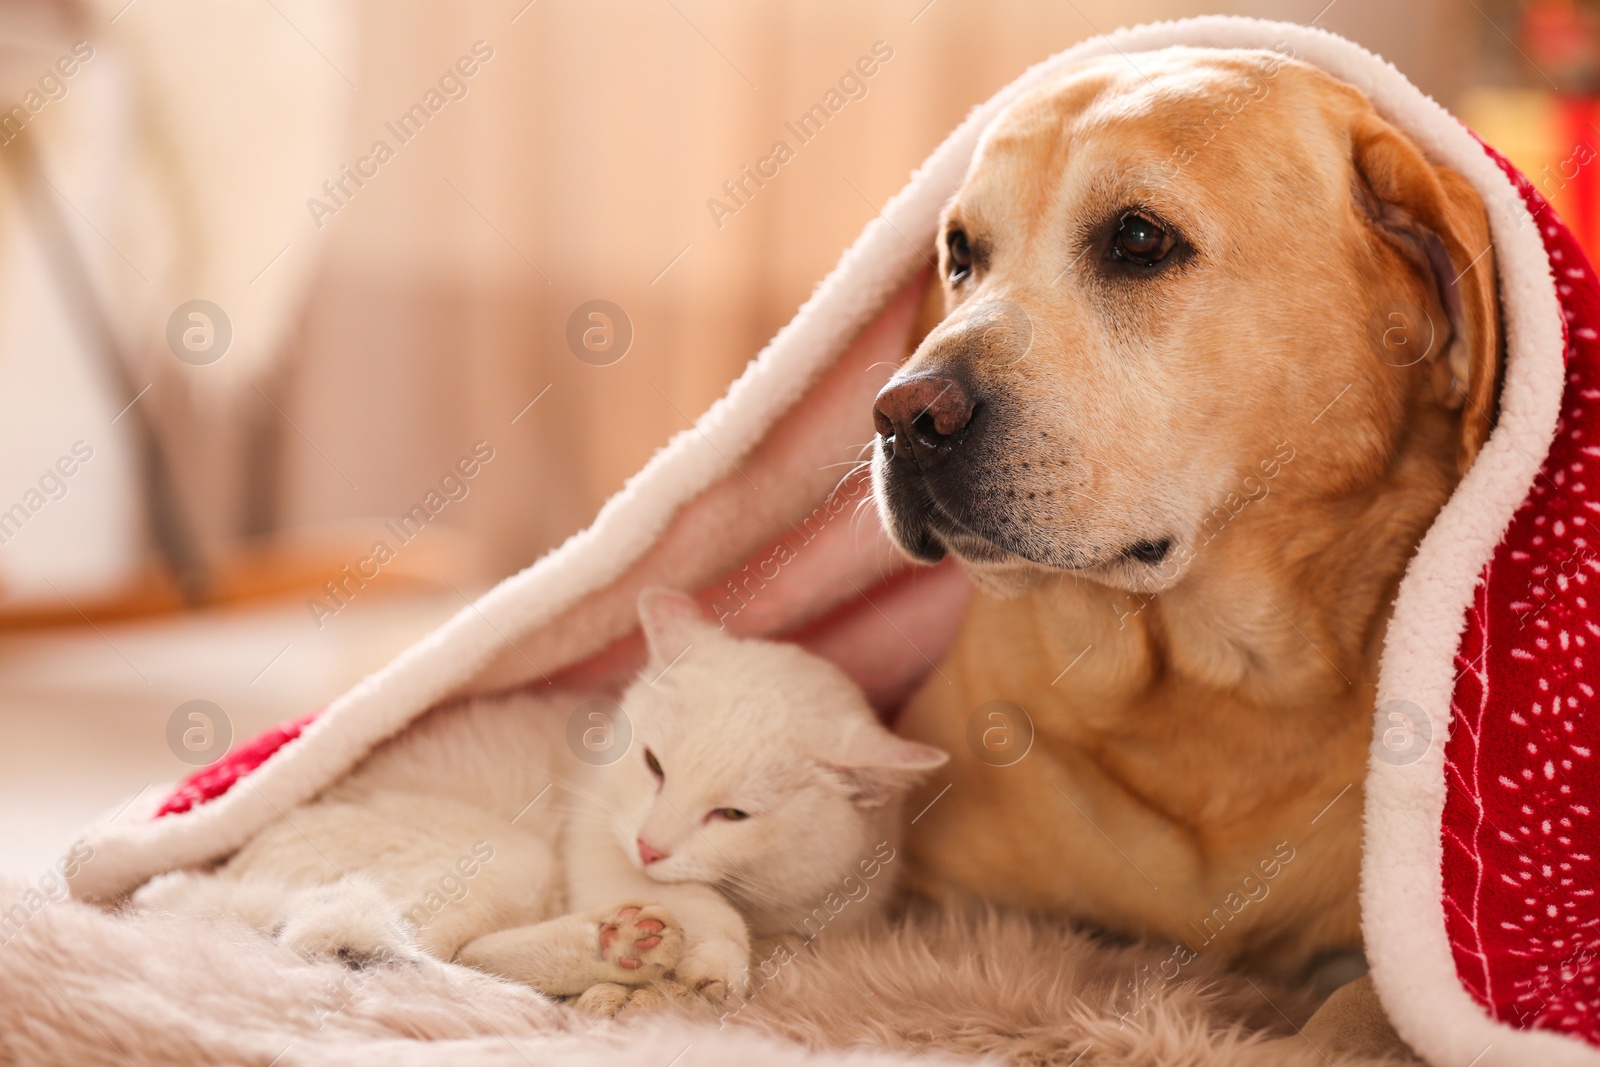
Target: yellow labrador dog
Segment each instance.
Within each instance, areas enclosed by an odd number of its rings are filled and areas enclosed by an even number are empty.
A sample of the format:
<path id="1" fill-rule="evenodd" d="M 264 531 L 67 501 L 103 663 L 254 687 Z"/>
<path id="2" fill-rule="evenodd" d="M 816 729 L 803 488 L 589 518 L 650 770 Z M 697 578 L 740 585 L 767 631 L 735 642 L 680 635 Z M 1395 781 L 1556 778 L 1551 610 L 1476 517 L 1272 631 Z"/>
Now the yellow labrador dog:
<path id="1" fill-rule="evenodd" d="M 876 401 L 875 493 L 897 543 L 922 561 L 958 556 L 978 586 L 956 646 L 904 714 L 902 732 L 954 753 L 953 772 L 924 791 L 909 850 L 924 891 L 1040 909 L 1181 946 L 1173 971 L 1198 952 L 1288 978 L 1328 952 L 1359 948 L 1357 892 L 1362 801 L 1380 649 L 1397 584 L 1416 545 L 1491 430 L 1501 336 L 1485 206 L 1463 177 L 1432 162 L 1355 89 L 1283 54 L 1181 49 L 1088 63 L 1011 106 L 986 134 L 937 236 L 943 313 Z"/>

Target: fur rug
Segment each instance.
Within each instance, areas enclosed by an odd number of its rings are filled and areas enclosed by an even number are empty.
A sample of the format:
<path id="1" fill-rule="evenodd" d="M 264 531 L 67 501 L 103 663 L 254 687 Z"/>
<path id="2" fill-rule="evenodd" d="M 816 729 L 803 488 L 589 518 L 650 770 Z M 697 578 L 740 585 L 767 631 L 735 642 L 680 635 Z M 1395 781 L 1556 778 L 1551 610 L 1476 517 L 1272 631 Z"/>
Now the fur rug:
<path id="1" fill-rule="evenodd" d="M 612 1022 L 593 1021 L 521 987 L 448 964 L 387 964 L 358 969 L 302 961 L 250 931 L 131 911 L 115 914 L 65 899 L 34 912 L 21 927 L 0 926 L 0 1063 L 98 1065 L 281 1065 L 368 1062 L 402 1065 L 644 1064 L 648 1067 L 815 1063 L 873 1065 L 971 1061 L 1047 1065 L 1174 1067 L 1376 1067 L 1384 1061 L 1325 1056 L 1294 1029 L 1311 1007 L 1303 996 L 1220 972 L 1199 958 L 1163 981 L 1164 951 L 1108 944 L 1051 921 L 1006 914 L 922 914 L 862 935 L 824 934 L 770 974 L 740 1006 L 722 1017 L 703 1006 Z M 0 898 L 16 899 L 20 886 L 0 882 Z"/>

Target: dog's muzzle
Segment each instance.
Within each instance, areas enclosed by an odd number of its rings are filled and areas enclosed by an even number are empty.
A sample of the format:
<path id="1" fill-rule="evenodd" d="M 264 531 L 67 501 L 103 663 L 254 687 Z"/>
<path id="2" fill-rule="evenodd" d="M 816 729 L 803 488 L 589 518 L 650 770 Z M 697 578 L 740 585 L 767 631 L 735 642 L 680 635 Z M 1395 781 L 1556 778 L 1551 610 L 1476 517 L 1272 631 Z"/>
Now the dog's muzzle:
<path id="1" fill-rule="evenodd" d="M 874 412 L 880 458 L 878 491 L 880 508 L 895 538 L 913 558 L 932 563 L 943 557 L 947 548 L 958 544 L 981 556 L 994 552 L 966 527 L 971 506 L 974 450 L 984 451 L 975 437 L 982 434 L 987 413 L 984 401 L 958 370 L 929 369 L 892 380 L 876 397 Z"/>

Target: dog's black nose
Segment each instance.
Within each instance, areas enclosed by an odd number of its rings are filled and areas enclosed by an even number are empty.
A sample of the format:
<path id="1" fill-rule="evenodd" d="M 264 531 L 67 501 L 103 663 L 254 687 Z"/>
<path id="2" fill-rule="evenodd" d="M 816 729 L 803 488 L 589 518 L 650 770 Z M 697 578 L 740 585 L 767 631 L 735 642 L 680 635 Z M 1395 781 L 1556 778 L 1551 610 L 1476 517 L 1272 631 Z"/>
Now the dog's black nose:
<path id="1" fill-rule="evenodd" d="M 942 461 L 949 453 L 949 444 L 971 421 L 977 405 L 967 388 L 958 379 L 932 374 L 925 374 L 892 381 L 875 397 L 874 418 L 877 431 L 894 449 L 898 457 L 905 449 L 920 467 L 927 467 Z"/>

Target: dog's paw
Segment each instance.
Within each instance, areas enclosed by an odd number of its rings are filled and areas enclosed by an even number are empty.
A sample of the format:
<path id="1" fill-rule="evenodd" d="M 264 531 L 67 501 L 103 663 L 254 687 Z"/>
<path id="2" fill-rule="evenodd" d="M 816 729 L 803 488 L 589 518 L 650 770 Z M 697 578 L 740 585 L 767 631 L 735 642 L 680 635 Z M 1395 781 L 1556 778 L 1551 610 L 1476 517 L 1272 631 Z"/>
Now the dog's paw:
<path id="1" fill-rule="evenodd" d="M 744 995 L 748 990 L 748 949 L 728 938 L 714 938 L 701 943 L 687 956 L 680 961 L 676 970 L 676 980 L 688 989 L 714 1004 L 719 1003 L 732 995 Z"/>
<path id="2" fill-rule="evenodd" d="M 658 979 L 670 973 L 678 962 L 682 945 L 682 935 L 670 913 L 659 905 L 625 904 L 599 921 L 599 941 L 601 958 L 620 973 L 615 980 L 630 985 L 638 985 Z"/>

